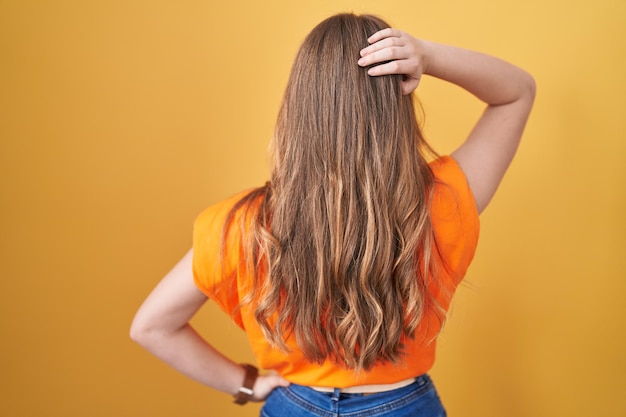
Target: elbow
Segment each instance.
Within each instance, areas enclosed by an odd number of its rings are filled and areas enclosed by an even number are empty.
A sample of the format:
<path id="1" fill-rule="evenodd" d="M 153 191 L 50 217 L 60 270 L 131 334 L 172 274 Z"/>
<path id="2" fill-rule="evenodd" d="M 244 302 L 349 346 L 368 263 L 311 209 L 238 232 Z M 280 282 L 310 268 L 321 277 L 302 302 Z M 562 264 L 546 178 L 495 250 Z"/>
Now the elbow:
<path id="1" fill-rule="evenodd" d="M 159 321 L 145 315 L 137 315 L 132 322 L 129 333 L 130 339 L 149 351 L 153 351 L 164 342 L 165 339 L 171 338 L 175 331 L 165 326 Z"/>
<path id="2" fill-rule="evenodd" d="M 511 103 L 516 103 L 517 108 L 520 112 L 519 114 L 524 118 L 524 122 L 528 118 L 533 106 L 536 94 L 536 83 L 534 78 L 528 72 L 521 70 L 516 84 L 517 88 L 516 99 Z"/>
<path id="3" fill-rule="evenodd" d="M 145 332 L 143 328 L 138 324 L 136 320 L 135 319 L 131 325 L 129 335 L 131 340 L 139 344 L 143 344 L 141 342 L 145 337 Z"/>
<path id="4" fill-rule="evenodd" d="M 129 335 L 131 340 L 137 343 L 139 343 L 142 338 L 143 333 L 139 327 L 133 322 L 130 328 L 130 332 Z"/>
<path id="5" fill-rule="evenodd" d="M 536 94 L 536 82 L 534 78 L 530 74 L 526 72 L 525 75 L 524 86 L 524 90 L 525 94 L 528 98 L 528 101 L 532 104 L 534 101 Z"/>
<path id="6" fill-rule="evenodd" d="M 150 343 L 151 338 L 152 340 L 153 333 L 151 330 L 150 326 L 138 317 L 135 317 L 131 325 L 129 334 L 131 340 L 144 347 L 147 347 Z"/>

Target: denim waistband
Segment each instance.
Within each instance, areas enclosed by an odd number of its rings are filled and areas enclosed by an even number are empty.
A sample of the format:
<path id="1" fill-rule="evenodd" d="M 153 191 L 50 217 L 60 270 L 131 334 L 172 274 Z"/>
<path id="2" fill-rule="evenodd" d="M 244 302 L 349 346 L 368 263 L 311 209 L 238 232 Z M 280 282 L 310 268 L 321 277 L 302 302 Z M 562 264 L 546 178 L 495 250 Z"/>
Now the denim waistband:
<path id="1" fill-rule="evenodd" d="M 292 384 L 288 387 L 278 388 L 268 397 L 261 413 L 265 417 L 290 417 L 313 416 L 331 417 L 344 416 L 354 417 L 377 416 L 402 416 L 406 415 L 419 416 L 444 416 L 445 412 L 442 407 L 431 380 L 429 376 L 425 374 L 415 378 L 414 382 L 398 389 L 365 395 L 361 393 L 343 393 L 337 388 L 330 392 L 321 392 L 305 386 Z M 427 414 L 420 414 L 419 408 L 430 410 Z"/>

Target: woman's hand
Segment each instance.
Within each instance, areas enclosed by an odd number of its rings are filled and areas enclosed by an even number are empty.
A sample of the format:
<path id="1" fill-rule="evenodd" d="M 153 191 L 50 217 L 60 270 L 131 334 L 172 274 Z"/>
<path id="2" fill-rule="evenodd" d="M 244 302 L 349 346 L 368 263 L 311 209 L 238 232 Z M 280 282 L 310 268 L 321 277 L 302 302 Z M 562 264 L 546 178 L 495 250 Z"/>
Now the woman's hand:
<path id="1" fill-rule="evenodd" d="M 368 71 L 369 76 L 376 76 L 394 74 L 400 74 L 404 76 L 401 85 L 402 94 L 409 94 L 415 90 L 419 84 L 422 74 L 426 72 L 428 43 L 424 41 L 417 39 L 406 33 L 397 29 L 388 28 L 378 31 L 367 39 L 370 45 L 360 51 L 361 57 L 357 64 L 363 67 L 372 66 Z"/>
<path id="2" fill-rule="evenodd" d="M 290 385 L 289 381 L 286 380 L 274 372 L 272 372 L 263 375 L 259 375 L 254 385 L 253 389 L 254 395 L 253 393 L 252 401 L 259 402 L 265 401 L 267 397 L 275 388 L 280 387 L 286 387 Z"/>

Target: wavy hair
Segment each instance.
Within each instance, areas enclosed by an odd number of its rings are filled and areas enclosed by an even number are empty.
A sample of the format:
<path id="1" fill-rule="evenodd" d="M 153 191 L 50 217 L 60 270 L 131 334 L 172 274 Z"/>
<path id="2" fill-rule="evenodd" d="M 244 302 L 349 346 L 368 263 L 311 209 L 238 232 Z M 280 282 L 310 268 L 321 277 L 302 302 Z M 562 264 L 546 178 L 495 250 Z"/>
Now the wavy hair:
<path id="1" fill-rule="evenodd" d="M 329 360 L 358 371 L 371 369 L 377 361 L 401 362 L 404 337 L 413 337 L 430 299 L 427 290 L 433 241 L 429 212 L 429 201 L 434 179 L 425 157 L 426 152 L 434 153 L 422 136 L 416 118 L 412 95 L 402 95 L 400 88 L 401 75 L 370 77 L 357 63 L 360 50 L 368 45 L 367 38 L 380 29 L 390 27 L 382 19 L 369 15 L 340 14 L 327 19 L 314 28 L 304 41 L 295 59 L 282 104 L 270 149 L 272 163 L 270 181 L 246 196 L 233 208 L 225 226 L 226 231 L 235 213 L 242 208 L 253 215 L 243 215 L 244 251 L 248 270 L 254 273 L 254 291 L 246 302 L 253 302 L 255 317 L 269 342 L 283 352 L 288 352 L 287 338 L 293 337 L 307 360 L 320 363 Z"/>

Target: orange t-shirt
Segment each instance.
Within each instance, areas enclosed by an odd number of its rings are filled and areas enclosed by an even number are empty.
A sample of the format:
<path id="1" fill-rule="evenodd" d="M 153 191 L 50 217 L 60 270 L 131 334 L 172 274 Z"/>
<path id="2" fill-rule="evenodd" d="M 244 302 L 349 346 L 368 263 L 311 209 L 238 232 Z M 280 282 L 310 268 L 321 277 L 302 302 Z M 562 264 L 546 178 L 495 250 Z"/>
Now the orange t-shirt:
<path id="1" fill-rule="evenodd" d="M 246 332 L 254 354 L 261 368 L 274 371 L 295 384 L 344 388 L 348 386 L 393 383 L 423 374 L 430 370 L 435 360 L 436 337 L 441 327 L 441 320 L 435 310 L 426 310 L 414 338 L 404 339 L 404 362 L 396 364 L 390 363 L 378 363 L 370 371 L 357 373 L 328 361 L 320 365 L 306 360 L 292 338 L 287 340 L 292 352 L 284 354 L 273 348 L 267 343 L 260 328 L 255 320 L 253 309 L 244 304 L 241 309 L 237 308 L 251 287 L 252 277 L 246 273 L 241 261 L 242 257 L 241 235 L 237 226 L 230 231 L 225 251 L 223 263 L 220 257 L 221 236 L 226 217 L 233 206 L 245 194 L 240 194 L 206 209 L 199 215 L 194 226 L 193 251 L 193 272 L 196 285 L 206 295 L 213 300 Z M 454 291 L 463 278 L 474 254 L 478 239 L 479 221 L 475 202 L 465 176 L 454 159 L 447 155 L 430 163 L 435 177 L 435 189 L 430 212 L 437 248 L 433 253 L 433 261 L 438 263 L 438 276 L 432 281 L 436 283 L 430 290 L 440 306 L 447 310 Z"/>

